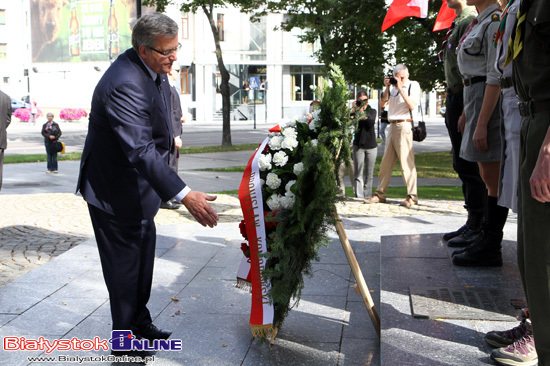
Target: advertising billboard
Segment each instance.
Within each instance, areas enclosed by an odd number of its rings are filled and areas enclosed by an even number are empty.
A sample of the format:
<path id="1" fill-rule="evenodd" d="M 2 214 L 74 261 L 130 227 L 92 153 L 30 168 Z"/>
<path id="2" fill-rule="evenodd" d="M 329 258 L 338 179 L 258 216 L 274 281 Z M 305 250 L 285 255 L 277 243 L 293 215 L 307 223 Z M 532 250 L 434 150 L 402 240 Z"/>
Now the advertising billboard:
<path id="1" fill-rule="evenodd" d="M 33 62 L 70 62 L 93 61 L 107 61 L 115 58 L 131 46 L 131 25 L 135 21 L 136 13 L 136 0 L 31 0 L 31 34 Z"/>

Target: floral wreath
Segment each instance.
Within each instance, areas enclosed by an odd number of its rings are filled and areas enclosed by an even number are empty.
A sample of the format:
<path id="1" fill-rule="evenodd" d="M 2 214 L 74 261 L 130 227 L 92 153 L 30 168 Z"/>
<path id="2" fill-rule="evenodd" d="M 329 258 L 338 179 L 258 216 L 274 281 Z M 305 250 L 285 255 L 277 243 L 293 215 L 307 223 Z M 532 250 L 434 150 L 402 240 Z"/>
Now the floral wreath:
<path id="1" fill-rule="evenodd" d="M 274 338 L 291 308 L 298 304 L 304 284 L 302 275 L 311 275 L 311 260 L 318 259 L 318 250 L 329 243 L 328 231 L 335 223 L 335 203 L 339 200 L 336 169 L 342 162 L 349 163 L 350 150 L 348 94 L 345 81 L 339 68 L 331 64 L 328 75 L 332 83 L 332 88 L 325 83 L 316 90 L 321 102 L 312 103 L 313 111 L 311 116 L 276 126 L 250 159 L 242 180 L 239 193 L 244 219 L 240 225 L 241 233 L 247 242 L 240 245 L 244 255 L 237 276 L 237 287 L 250 289 L 252 293 L 252 304 L 250 322 L 253 335 L 260 338 Z"/>

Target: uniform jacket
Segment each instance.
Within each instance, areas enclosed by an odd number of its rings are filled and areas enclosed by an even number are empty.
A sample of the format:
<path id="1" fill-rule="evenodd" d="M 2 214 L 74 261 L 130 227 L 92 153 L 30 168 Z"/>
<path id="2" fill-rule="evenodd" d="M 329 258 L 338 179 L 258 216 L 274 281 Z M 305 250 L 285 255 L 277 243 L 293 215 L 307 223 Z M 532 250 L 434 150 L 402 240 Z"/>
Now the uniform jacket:
<path id="1" fill-rule="evenodd" d="M 80 173 L 77 188 L 88 203 L 108 213 L 119 217 L 137 220 L 152 218 L 158 211 L 161 201 L 167 201 L 175 196 L 185 187 L 185 183 L 169 167 L 168 158 L 173 142 L 170 95 L 169 86 L 163 74 L 161 87 L 166 105 L 154 81 L 135 50 L 129 49 L 116 60 L 105 73 L 94 90 L 89 118 L 89 128 L 81 160 Z"/>

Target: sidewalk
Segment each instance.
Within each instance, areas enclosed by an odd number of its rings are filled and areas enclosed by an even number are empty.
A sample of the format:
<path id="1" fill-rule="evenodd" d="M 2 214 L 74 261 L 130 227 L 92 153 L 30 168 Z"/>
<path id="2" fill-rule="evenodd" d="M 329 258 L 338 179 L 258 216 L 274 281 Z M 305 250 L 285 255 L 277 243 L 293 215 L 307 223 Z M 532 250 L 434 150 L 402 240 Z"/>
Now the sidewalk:
<path id="1" fill-rule="evenodd" d="M 313 264 L 313 276 L 306 279 L 302 300 L 290 313 L 271 348 L 252 339 L 248 322 L 251 295 L 235 288 L 235 276 L 241 255 L 238 224 L 242 217 L 237 197 L 222 194 L 212 206 L 220 215 L 220 224 L 214 229 L 204 228 L 193 221 L 185 210 L 161 210 L 155 219 L 158 230 L 157 255 L 152 295 L 149 304 L 156 325 L 175 331 L 171 339 L 182 339 L 182 352 L 159 351 L 153 365 L 423 365 L 491 365 L 483 335 L 487 330 L 514 327 L 516 322 L 475 320 L 419 319 L 413 317 L 408 290 L 410 286 L 440 286 L 449 287 L 474 285 L 494 288 L 506 283 L 513 298 L 517 297 L 517 268 L 513 259 L 517 224 L 515 215 L 510 215 L 505 230 L 505 266 L 497 269 L 456 269 L 450 264 L 449 251 L 440 239 L 441 233 L 455 229 L 465 222 L 466 212 L 458 201 L 423 200 L 411 209 L 400 207 L 398 200 L 388 200 L 388 204 L 367 205 L 353 201 L 338 205 L 338 211 L 382 321 L 382 343 L 378 340 L 361 297 L 351 287 L 355 282 L 336 233 L 332 232 L 330 246 L 320 250 L 320 261 Z M 0 262 L 11 267 L 0 292 L 0 337 L 24 337 L 28 339 L 77 339 L 110 338 L 109 304 L 86 206 L 81 197 L 74 194 L 78 162 L 63 162 L 59 175 L 47 175 L 40 168 L 44 163 L 4 165 L 4 184 L 0 197 Z M 241 173 L 197 172 L 195 168 L 243 165 L 251 152 L 233 153 L 184 155 L 180 161 L 180 172 L 190 186 L 209 191 L 236 189 Z M 107 351 L 54 351 L 55 362 L 30 362 L 28 356 L 49 356 L 41 351 L 12 351 L 0 350 L 0 365 L 71 365 L 58 356 L 77 356 L 108 355 Z M 82 364 L 107 365 L 111 362 L 92 362 Z"/>

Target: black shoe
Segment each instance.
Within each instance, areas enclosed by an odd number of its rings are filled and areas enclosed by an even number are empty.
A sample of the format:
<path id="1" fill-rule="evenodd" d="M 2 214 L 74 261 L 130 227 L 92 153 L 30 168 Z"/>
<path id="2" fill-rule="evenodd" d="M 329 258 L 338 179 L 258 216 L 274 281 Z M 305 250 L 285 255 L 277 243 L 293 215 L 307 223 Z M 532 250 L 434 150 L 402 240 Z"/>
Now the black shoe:
<path id="1" fill-rule="evenodd" d="M 160 208 L 167 209 L 177 209 L 181 206 L 175 204 L 170 201 L 166 201 L 168 202 L 162 202 L 160 206 Z"/>
<path id="2" fill-rule="evenodd" d="M 468 222 L 465 224 L 457 230 L 452 232 L 445 233 L 443 236 L 443 240 L 448 241 L 460 235 L 464 232 L 465 232 L 468 227 Z"/>
<path id="3" fill-rule="evenodd" d="M 149 324 L 149 325 L 139 329 L 139 332 L 142 337 L 151 341 L 155 339 L 168 339 L 172 333 L 172 332 L 164 330 L 157 328 L 153 323 Z"/>
<path id="4" fill-rule="evenodd" d="M 481 233 L 481 228 L 478 226 L 469 226 L 464 232 L 448 241 L 448 247 L 465 247 L 471 244 L 476 241 L 479 237 Z"/>

